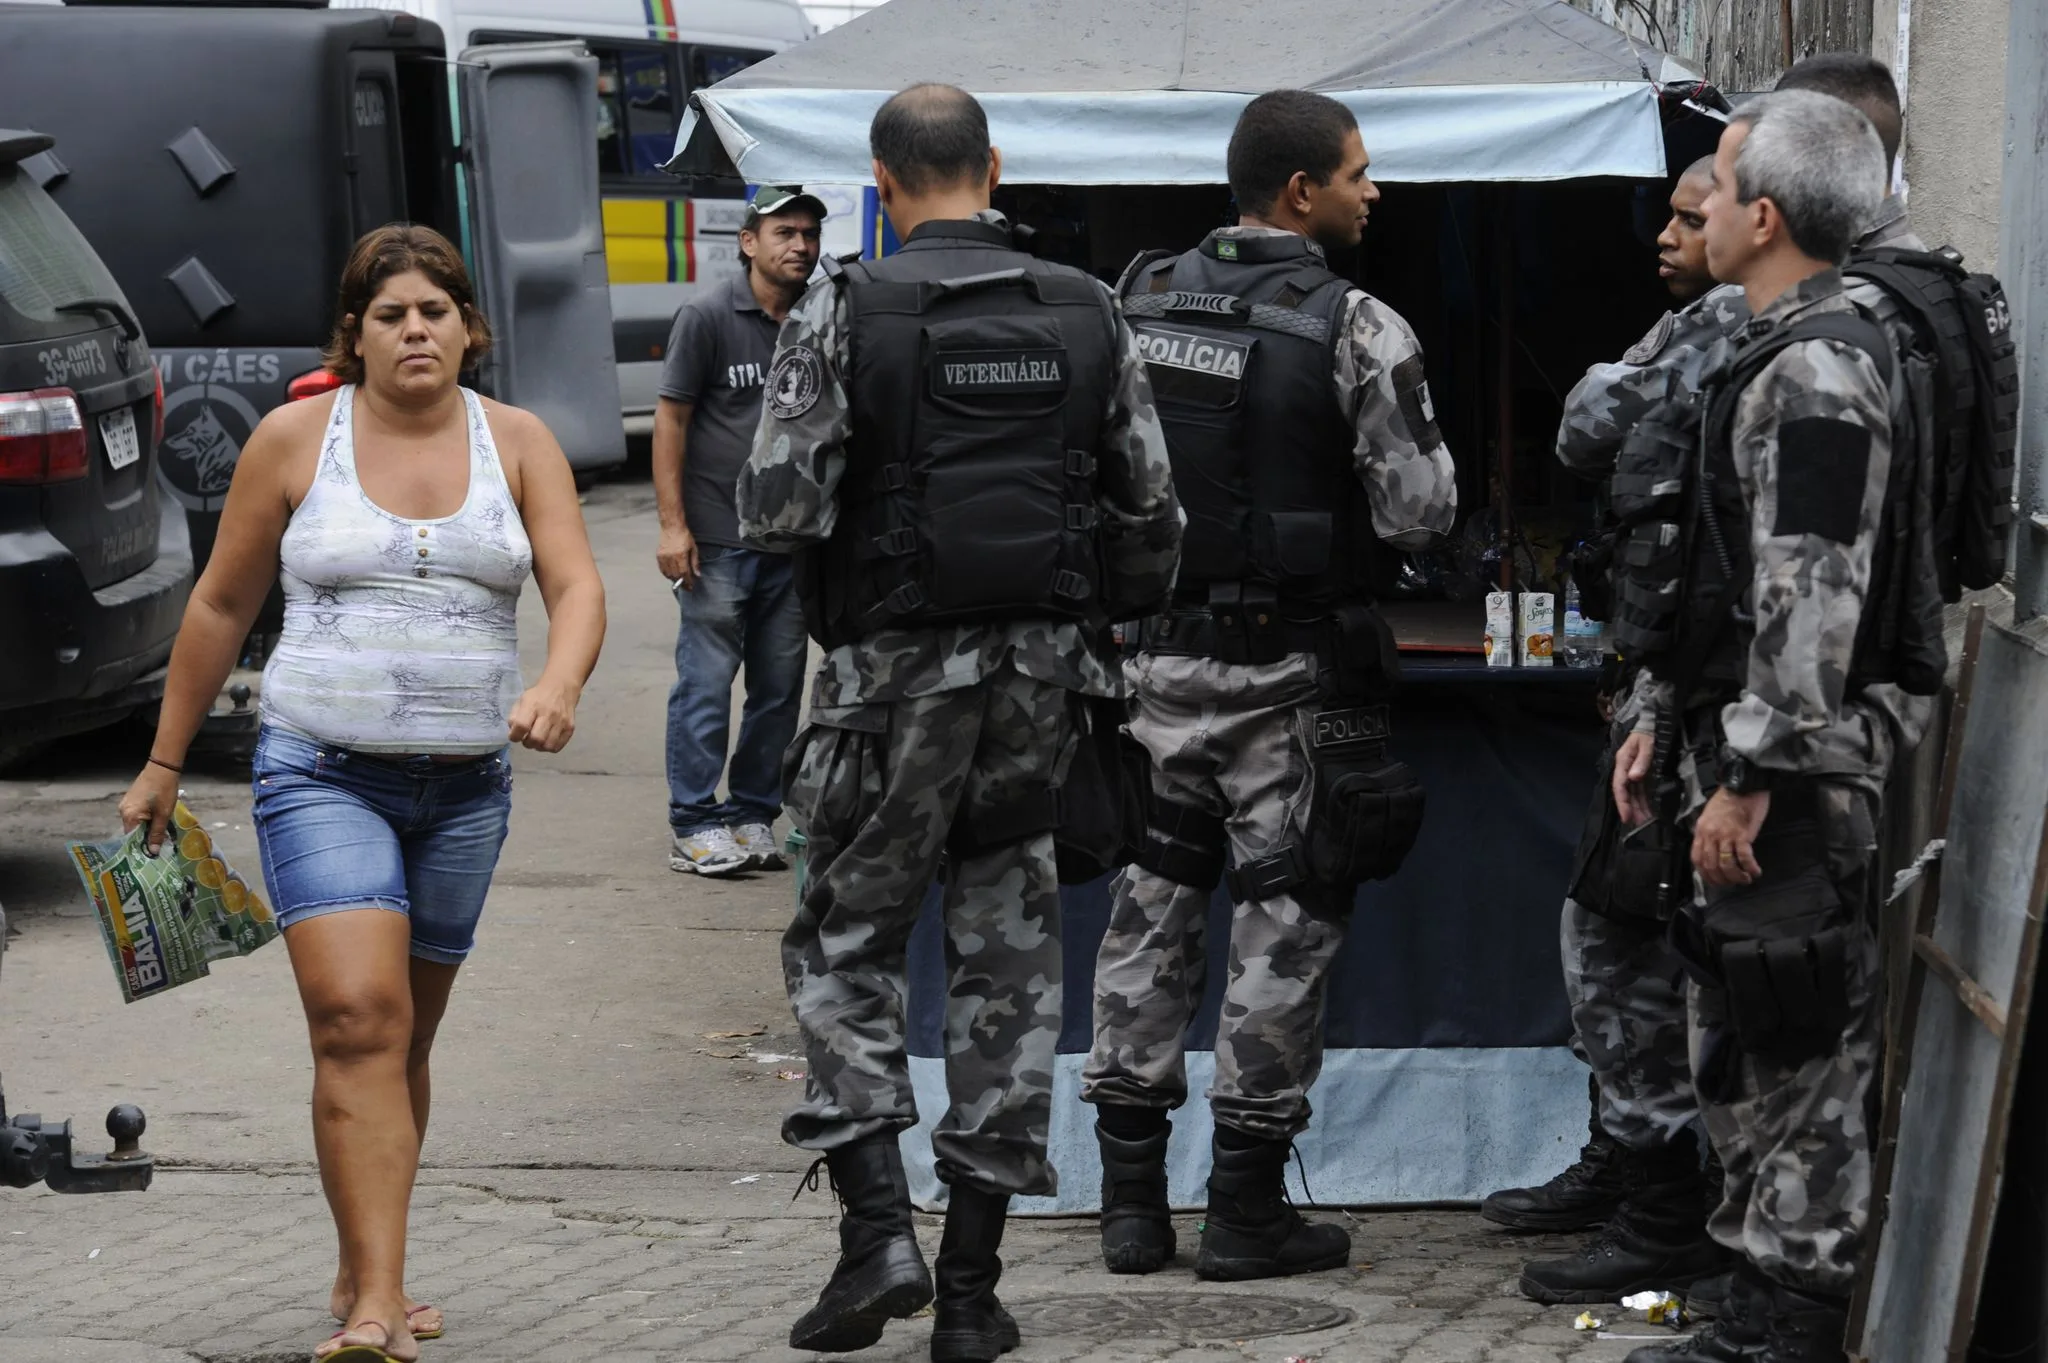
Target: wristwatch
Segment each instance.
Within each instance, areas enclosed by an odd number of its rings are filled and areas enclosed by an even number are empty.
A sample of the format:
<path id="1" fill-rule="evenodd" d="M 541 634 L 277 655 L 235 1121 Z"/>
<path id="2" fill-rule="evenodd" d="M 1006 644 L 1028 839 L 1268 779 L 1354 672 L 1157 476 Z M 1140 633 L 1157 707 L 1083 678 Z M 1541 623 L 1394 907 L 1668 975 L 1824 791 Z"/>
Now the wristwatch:
<path id="1" fill-rule="evenodd" d="M 1768 768 L 1759 767 L 1746 758 L 1723 747 L 1718 762 L 1720 787 L 1732 794 L 1743 795 L 1770 790 L 1773 774 Z"/>

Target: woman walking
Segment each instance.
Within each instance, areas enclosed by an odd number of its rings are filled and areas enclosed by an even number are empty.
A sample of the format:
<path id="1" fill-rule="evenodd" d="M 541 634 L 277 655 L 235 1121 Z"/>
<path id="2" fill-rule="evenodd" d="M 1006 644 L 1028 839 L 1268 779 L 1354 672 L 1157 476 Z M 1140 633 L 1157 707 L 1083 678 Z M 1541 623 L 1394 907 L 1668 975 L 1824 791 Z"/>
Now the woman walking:
<path id="1" fill-rule="evenodd" d="M 467 955 L 507 827 L 511 794 L 508 742 L 553 753 L 570 740 L 579 693 L 595 663 L 605 628 L 604 597 L 565 456 L 540 419 L 459 387 L 458 373 L 491 343 L 457 250 L 433 230 L 394 224 L 362 237 L 345 267 L 325 366 L 345 382 L 334 394 L 274 409 L 251 436 L 236 467 L 213 551 L 183 618 L 149 761 L 120 805 L 124 827 L 147 823 L 152 851 L 165 833 L 187 747 L 218 692 L 273 581 L 283 574 L 285 628 L 264 675 L 252 791 L 264 876 L 285 938 L 309 1027 L 315 1072 L 312 1100 L 315 1147 L 341 1250 L 331 1306 L 344 1328 L 313 1351 L 329 1363 L 407 1363 L 442 1326 L 439 1312 L 404 1295 L 407 1210 L 429 1112 L 429 1053 L 459 967 Z M 516 601 L 530 570 L 550 617 L 546 668 L 522 691 L 515 640 Z"/>

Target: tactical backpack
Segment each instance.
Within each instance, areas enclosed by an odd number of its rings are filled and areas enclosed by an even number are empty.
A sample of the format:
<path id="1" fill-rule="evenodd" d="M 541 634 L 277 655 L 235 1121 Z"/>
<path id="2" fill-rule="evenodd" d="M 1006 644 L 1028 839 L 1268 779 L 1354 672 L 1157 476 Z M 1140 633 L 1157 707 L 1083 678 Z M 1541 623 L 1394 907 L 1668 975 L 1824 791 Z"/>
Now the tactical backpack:
<path id="1" fill-rule="evenodd" d="M 1958 251 L 1946 246 L 1936 251 L 1881 248 L 1854 253 L 1844 272 L 1880 287 L 1900 309 L 1919 355 L 1931 364 L 1932 549 L 1943 599 L 1953 602 L 1963 590 L 1994 586 L 2003 576 L 2012 511 L 2019 386 L 2018 367 L 2008 302 L 1999 280 L 1989 274 L 1968 272 Z"/>

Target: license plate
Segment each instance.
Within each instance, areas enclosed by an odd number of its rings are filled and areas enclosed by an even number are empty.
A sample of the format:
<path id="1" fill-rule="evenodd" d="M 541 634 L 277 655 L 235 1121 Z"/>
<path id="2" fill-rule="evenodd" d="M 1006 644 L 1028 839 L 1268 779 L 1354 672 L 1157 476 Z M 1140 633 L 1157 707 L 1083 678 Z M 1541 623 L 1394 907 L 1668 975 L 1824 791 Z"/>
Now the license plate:
<path id="1" fill-rule="evenodd" d="M 111 468 L 118 471 L 135 463 L 140 457 L 140 448 L 132 410 L 121 408 L 100 418 L 100 428 L 108 462 Z"/>

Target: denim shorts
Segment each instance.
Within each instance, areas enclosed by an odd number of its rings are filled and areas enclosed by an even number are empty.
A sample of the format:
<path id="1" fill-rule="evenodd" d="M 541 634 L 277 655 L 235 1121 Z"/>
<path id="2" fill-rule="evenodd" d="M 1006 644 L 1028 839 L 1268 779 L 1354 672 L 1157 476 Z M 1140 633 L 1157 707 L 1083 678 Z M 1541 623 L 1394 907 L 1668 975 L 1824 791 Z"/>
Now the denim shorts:
<path id="1" fill-rule="evenodd" d="M 412 957 L 436 963 L 459 965 L 469 952 L 508 825 L 512 780 L 507 752 L 450 761 L 355 752 L 267 726 L 261 730 L 253 756 L 253 813 L 264 874 L 276 919 L 283 928 L 322 914 L 361 908 L 388 909 L 410 917 Z"/>

